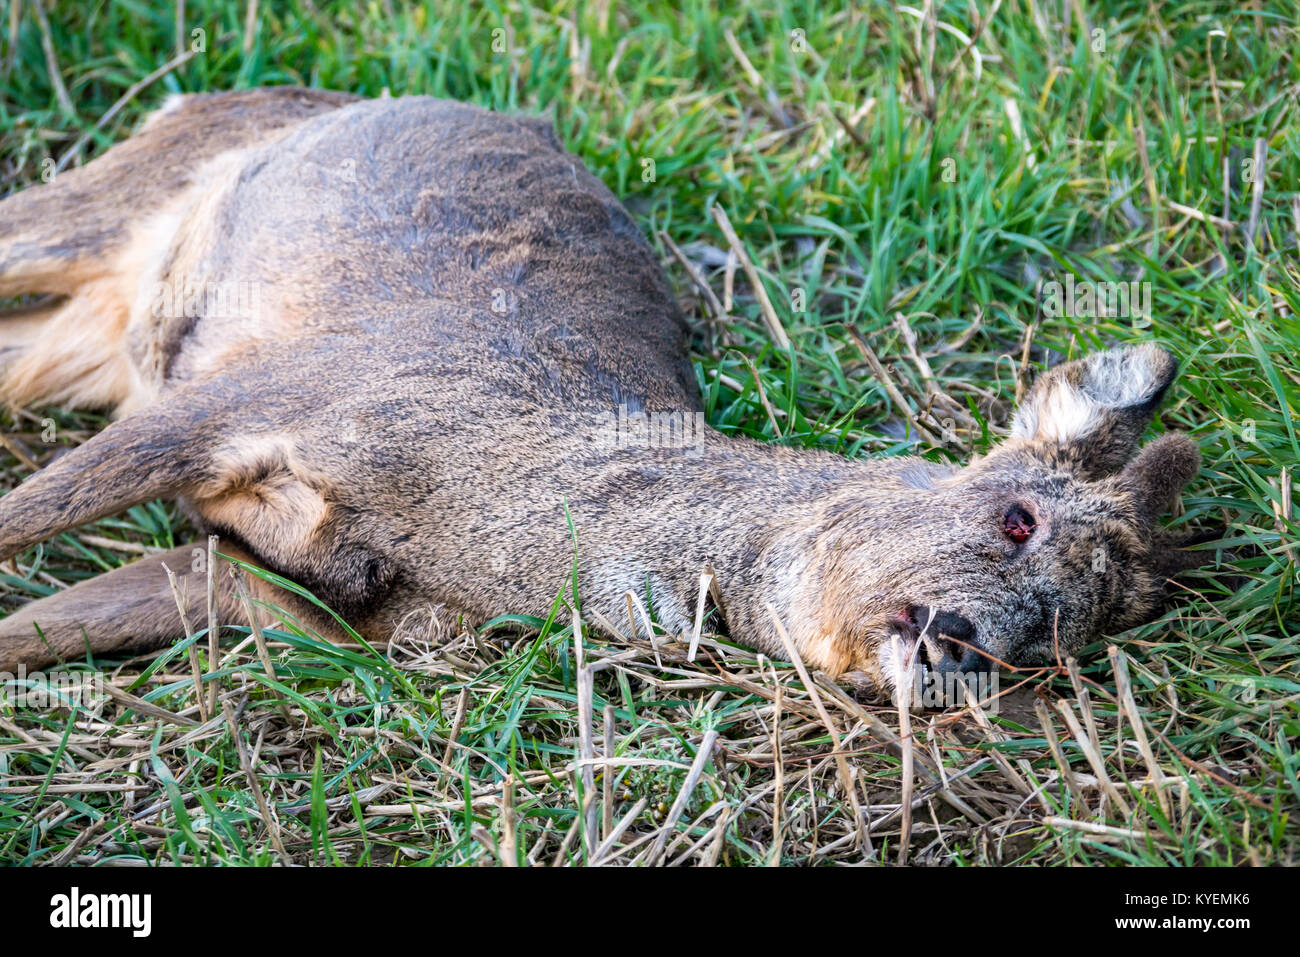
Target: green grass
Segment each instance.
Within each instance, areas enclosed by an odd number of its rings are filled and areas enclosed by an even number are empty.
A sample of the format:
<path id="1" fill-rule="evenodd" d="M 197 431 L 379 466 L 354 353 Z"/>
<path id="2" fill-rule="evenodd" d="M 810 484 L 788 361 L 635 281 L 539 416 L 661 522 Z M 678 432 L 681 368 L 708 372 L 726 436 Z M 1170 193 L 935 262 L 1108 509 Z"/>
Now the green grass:
<path id="1" fill-rule="evenodd" d="M 1288 473 L 1300 460 L 1294 417 L 1300 380 L 1299 10 L 1290 4 L 1104 2 L 1090 5 L 1007 1 L 989 23 L 972 23 L 973 4 L 938 3 L 933 25 L 888 4 L 783 3 L 771 13 L 698 0 L 555 6 L 312 2 L 263 3 L 251 33 L 231 0 L 190 0 L 184 30 L 202 29 L 206 49 L 144 90 L 92 137 L 86 156 L 118 142 L 167 93 L 299 82 L 371 95 L 422 93 L 553 115 L 562 138 L 625 202 L 660 250 L 695 330 L 694 354 L 710 423 L 725 431 L 856 455 L 913 452 L 960 460 L 987 447 L 1007 422 L 1027 340 L 1032 364 L 1154 336 L 1183 358 L 1183 373 L 1153 430 L 1185 429 L 1199 441 L 1206 465 L 1184 496 L 1180 523 L 1227 523 L 1221 573 L 1204 573 L 1162 620 L 1115 637 L 1164 788 L 1152 787 L 1103 642 L 1088 650 L 1080 674 L 1030 673 L 1025 689 L 1078 715 L 1115 791 L 1109 793 L 1056 711 L 1052 722 L 1079 789 L 1067 788 L 1032 708 L 1005 708 L 988 731 L 968 711 L 915 718 L 917 799 L 907 859 L 927 863 L 1294 864 L 1300 845 L 1300 662 L 1295 595 L 1300 535 Z M 298 629 L 268 632 L 275 674 L 267 675 L 249 644 L 224 656 L 215 679 L 232 712 L 200 724 L 185 646 L 111 672 L 118 685 L 178 718 L 149 715 L 118 696 L 88 712 L 16 710 L 0 699 L 0 860 L 18 863 L 139 861 L 380 863 L 587 862 L 611 820 L 636 812 L 608 852 L 618 861 L 657 859 L 746 864 L 898 860 L 902 760 L 885 740 L 899 715 L 884 703 L 859 705 L 817 679 L 834 738 L 791 668 L 712 641 L 693 665 L 679 643 L 605 642 L 584 631 L 587 658 L 625 654 L 593 677 L 594 752 L 608 739 L 620 764 L 595 773 L 596 840 L 588 841 L 576 757 L 581 693 L 572 626 L 519 617 L 397 651 L 329 646 Z M 138 2 L 64 4 L 49 13 L 52 48 L 76 114 L 65 114 L 51 81 L 32 0 L 22 3 L 14 35 L 7 1 L 0 23 L 0 178 L 6 192 L 34 183 L 127 89 L 176 53 L 174 12 Z M 154 504 L 34 549 L 1 574 L 7 608 L 191 534 L 172 505 Z M 1151 321 L 1043 316 L 1038 284 L 1067 276 L 1151 283 Z M 794 345 L 775 349 L 741 269 L 718 322 L 660 238 L 666 232 L 725 299 L 727 244 L 708 209 L 727 210 Z M 39 462 L 101 426 L 102 419 L 27 409 L 6 421 L 6 432 Z M 953 423 L 936 449 L 908 438 L 909 415 L 940 434 L 899 323 L 914 331 Z M 833 740 L 854 767 L 856 798 L 873 822 L 869 849 L 858 839 Z M 881 359 L 910 408 L 898 408 L 862 359 L 855 328 Z M 714 729 L 723 744 L 672 815 L 702 739 Z M 1257 178 L 1263 183 L 1254 242 L 1245 235 Z M 271 813 L 262 814 L 240 761 L 248 762 Z M 10 487 L 28 470 L 7 454 L 2 463 Z M 1102 823 L 1103 834 L 1045 819 Z M 228 651 L 248 630 L 229 627 Z"/>

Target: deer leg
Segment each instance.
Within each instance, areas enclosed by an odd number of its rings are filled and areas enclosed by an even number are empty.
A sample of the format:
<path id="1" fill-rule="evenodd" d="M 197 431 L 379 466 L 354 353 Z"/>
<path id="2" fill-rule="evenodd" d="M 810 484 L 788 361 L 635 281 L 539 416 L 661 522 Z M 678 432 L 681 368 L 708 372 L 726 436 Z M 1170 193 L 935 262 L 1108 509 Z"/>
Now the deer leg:
<path id="1" fill-rule="evenodd" d="M 172 393 L 165 406 L 152 406 L 129 415 L 55 461 L 0 498 L 0 561 L 8 558 L 37 542 L 153 498 L 183 495 L 220 478 L 210 450 L 220 446 L 221 411 L 206 412 L 223 394 L 218 386 L 216 396 L 197 391 Z M 12 670 L 13 665 L 83 657 L 87 650 L 99 654 L 146 650 L 162 646 L 182 633 L 163 561 L 178 575 L 191 569 L 192 545 L 157 556 L 148 557 L 32 603 L 0 622 L 0 671 Z M 330 638 L 338 638 L 316 609 L 292 595 L 248 575 L 249 597 L 270 600 Z M 227 576 L 223 574 L 220 595 L 222 620 L 246 621 L 246 614 L 233 597 Z M 252 564 L 264 565 L 246 549 L 228 540 L 219 547 L 222 552 Z M 198 603 L 190 620 L 197 626 L 205 620 L 204 599 L 190 598 Z M 192 597 L 206 592 L 206 580 L 187 584 Z"/>
<path id="2" fill-rule="evenodd" d="M 205 166 L 226 153 L 273 141 L 310 116 L 343 106 L 356 99 L 346 94 L 285 87 L 272 89 L 176 97 L 149 118 L 141 131 L 83 167 L 56 173 L 50 180 L 0 200 L 0 297 L 45 293 L 68 297 L 64 308 L 40 315 L 44 322 L 30 323 L 16 314 L 0 314 L 0 397 L 14 405 L 53 404 L 97 408 L 131 405 L 133 376 L 126 346 L 129 321 L 143 282 L 167 259 L 194 189 L 202 184 Z"/>
<path id="3" fill-rule="evenodd" d="M 31 670 L 55 663 L 83 660 L 89 652 L 95 656 L 133 654 L 161 648 L 185 635 L 164 564 L 176 574 L 188 621 L 195 629 L 206 627 L 206 573 L 192 572 L 192 553 L 199 545 L 186 545 L 143 558 L 26 605 L 0 621 L 0 672 L 15 673 L 21 664 Z M 230 577 L 223 570 L 216 578 L 219 621 L 248 623 Z"/>
<path id="4" fill-rule="evenodd" d="M 10 350 L 23 349 L 31 345 L 36 339 L 48 321 L 61 311 L 66 304 L 66 300 L 57 296 L 43 296 L 38 300 L 14 307 L 0 309 L 0 354 Z"/>
<path id="5" fill-rule="evenodd" d="M 209 416 L 202 396 L 173 392 L 166 404 L 141 409 L 112 424 L 80 446 L 57 459 L 0 498 L 0 561 L 52 536 L 157 497 L 174 497 L 206 477 L 207 448 L 211 446 L 219 414 Z"/>
<path id="6" fill-rule="evenodd" d="M 222 440 L 233 383 L 209 380 L 188 390 L 176 390 L 162 403 L 130 414 L 34 474 L 0 499 L 0 562 L 48 538 L 154 498 L 200 495 L 215 484 L 223 489 L 231 481 L 229 461 L 224 468 L 212 450 L 230 449 Z M 36 602 L 0 622 L 0 664 L 51 658 L 33 627 L 39 625 L 59 654 L 84 655 L 86 640 L 95 652 L 140 649 L 149 641 L 164 643 L 179 634 L 179 620 L 165 611 L 175 610 L 166 576 L 152 559 L 145 559 Z M 312 605 L 249 576 L 249 597 L 269 599 L 328 638 L 342 637 Z M 243 532 L 281 516 L 273 509 L 246 513 L 249 503 L 228 494 L 225 511 L 217 513 Z M 226 540 L 220 550 L 249 562 L 282 571 Z M 173 572 L 190 568 L 191 555 L 188 549 L 173 555 Z M 245 613 L 235 605 L 224 612 L 245 620 Z M 157 623 L 164 620 L 170 623 L 165 630 Z"/>

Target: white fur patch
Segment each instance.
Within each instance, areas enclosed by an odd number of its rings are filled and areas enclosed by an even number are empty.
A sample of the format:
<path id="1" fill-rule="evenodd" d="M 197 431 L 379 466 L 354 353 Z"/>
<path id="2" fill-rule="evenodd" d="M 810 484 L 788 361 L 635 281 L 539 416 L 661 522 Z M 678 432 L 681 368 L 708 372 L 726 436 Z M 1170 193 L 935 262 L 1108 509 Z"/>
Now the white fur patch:
<path id="1" fill-rule="evenodd" d="M 167 96 L 161 106 L 146 117 L 138 132 L 144 132 L 155 126 L 158 121 L 166 116 L 179 111 L 189 99 L 192 94 L 172 93 Z"/>
<path id="2" fill-rule="evenodd" d="M 1162 352 L 1151 344 L 1093 354 L 1086 359 L 1088 371 L 1082 388 L 1093 400 L 1109 408 L 1121 408 L 1151 401 L 1160 385 L 1157 370 L 1161 364 Z"/>
<path id="3" fill-rule="evenodd" d="M 880 645 L 878 662 L 881 672 L 884 676 L 891 699 L 896 699 L 900 690 L 913 688 L 917 675 L 924 667 L 917 659 L 919 653 L 917 642 L 903 639 L 895 635 Z"/>
<path id="4" fill-rule="evenodd" d="M 1100 423 L 1105 407 L 1089 398 L 1086 394 L 1062 383 L 1055 386 L 1029 406 L 1017 411 L 1012 428 L 1012 435 L 1019 438 L 1032 438 L 1063 443 L 1084 437 Z"/>
<path id="5" fill-rule="evenodd" d="M 610 622 L 627 623 L 627 594 L 634 596 L 634 608 L 637 612 L 632 623 L 627 626 L 634 629 L 634 637 L 648 639 L 654 636 L 646 632 L 641 613 L 649 611 L 645 604 L 648 576 L 651 601 L 657 622 L 667 633 L 677 635 L 688 634 L 694 626 L 671 585 L 659 575 L 648 573 L 634 561 L 631 555 L 624 559 L 602 561 L 581 583 L 580 594 L 584 608 L 596 610 Z"/>
<path id="6" fill-rule="evenodd" d="M 1031 400 L 1015 412 L 1011 431 L 1014 438 L 1044 440 L 1063 444 L 1084 438 L 1100 425 L 1106 412 L 1149 402 L 1160 388 L 1161 350 L 1152 344 L 1094 353 L 1083 360 L 1084 374 L 1080 388 L 1073 387 L 1061 377 L 1053 381 L 1048 389 L 1036 392 Z"/>

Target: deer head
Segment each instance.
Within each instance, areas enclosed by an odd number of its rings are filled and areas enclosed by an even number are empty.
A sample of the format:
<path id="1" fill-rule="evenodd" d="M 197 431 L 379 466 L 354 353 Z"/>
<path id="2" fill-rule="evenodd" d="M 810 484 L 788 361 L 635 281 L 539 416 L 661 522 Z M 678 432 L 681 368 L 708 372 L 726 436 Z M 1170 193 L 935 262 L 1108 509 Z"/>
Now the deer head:
<path id="1" fill-rule="evenodd" d="M 904 682 L 915 654 L 922 667 L 942 671 L 981 672 L 999 663 L 1015 666 L 1038 664 L 1069 655 L 1097 637 L 1147 621 L 1161 608 L 1169 576 L 1198 564 L 1205 554 L 1181 550 L 1191 539 L 1164 531 L 1159 520 L 1200 466 L 1197 445 L 1182 434 L 1161 435 L 1138 453 L 1139 438 L 1177 371 L 1174 357 L 1151 344 L 1098 353 L 1057 367 L 1040 377 L 1016 412 L 1008 439 L 962 469 L 905 459 L 888 472 L 876 471 L 829 494 L 793 535 L 808 542 L 804 550 L 816 556 L 797 577 L 801 582 L 787 608 L 805 649 L 834 671 L 860 671 L 884 689 Z"/>

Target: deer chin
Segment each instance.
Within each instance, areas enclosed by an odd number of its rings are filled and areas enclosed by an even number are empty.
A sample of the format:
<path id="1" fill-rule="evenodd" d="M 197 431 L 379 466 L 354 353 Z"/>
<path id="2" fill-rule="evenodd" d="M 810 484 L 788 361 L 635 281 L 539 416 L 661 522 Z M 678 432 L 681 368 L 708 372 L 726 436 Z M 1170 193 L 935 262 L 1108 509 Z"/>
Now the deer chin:
<path id="1" fill-rule="evenodd" d="M 880 602 L 869 608 L 852 608 L 846 603 L 825 603 L 822 609 L 824 617 L 813 641 L 802 643 L 800 649 L 807 661 L 833 677 L 851 684 L 859 692 L 868 697 L 893 697 L 896 690 L 914 684 L 913 669 L 923 676 L 930 656 L 924 649 L 922 630 L 915 624 L 913 612 L 919 606 L 909 603 Z"/>
<path id="2" fill-rule="evenodd" d="M 881 676 L 881 690 L 886 691 L 891 698 L 896 698 L 900 691 L 910 687 L 915 683 L 918 673 L 923 675 L 926 665 L 920 660 L 918 639 L 903 632 L 893 631 L 887 642 L 882 643 L 878 655 L 877 669 Z"/>
<path id="3" fill-rule="evenodd" d="M 899 622 L 891 616 L 886 615 L 858 621 L 850 633 L 855 637 L 839 641 L 840 647 L 849 647 L 853 649 L 844 668 L 837 671 L 826 669 L 831 676 L 852 686 L 859 693 L 868 698 L 892 697 L 896 688 L 909 682 L 906 661 L 914 646 L 914 635 L 911 639 L 899 626 Z"/>
<path id="4" fill-rule="evenodd" d="M 900 690 L 917 687 L 930 679 L 932 673 L 953 670 L 953 656 L 974 640 L 974 628 L 967 619 L 955 612 L 907 603 L 869 630 L 869 657 L 856 672 L 844 676 L 861 688 L 865 686 L 896 699 Z"/>
<path id="5" fill-rule="evenodd" d="M 879 665 L 884 687 L 894 699 L 902 689 L 911 688 L 931 670 L 931 662 L 940 660 L 934 635 L 928 630 L 918 627 L 911 610 L 914 606 L 908 605 L 896 613 L 889 623 L 886 640 L 882 642 L 878 653 Z"/>

